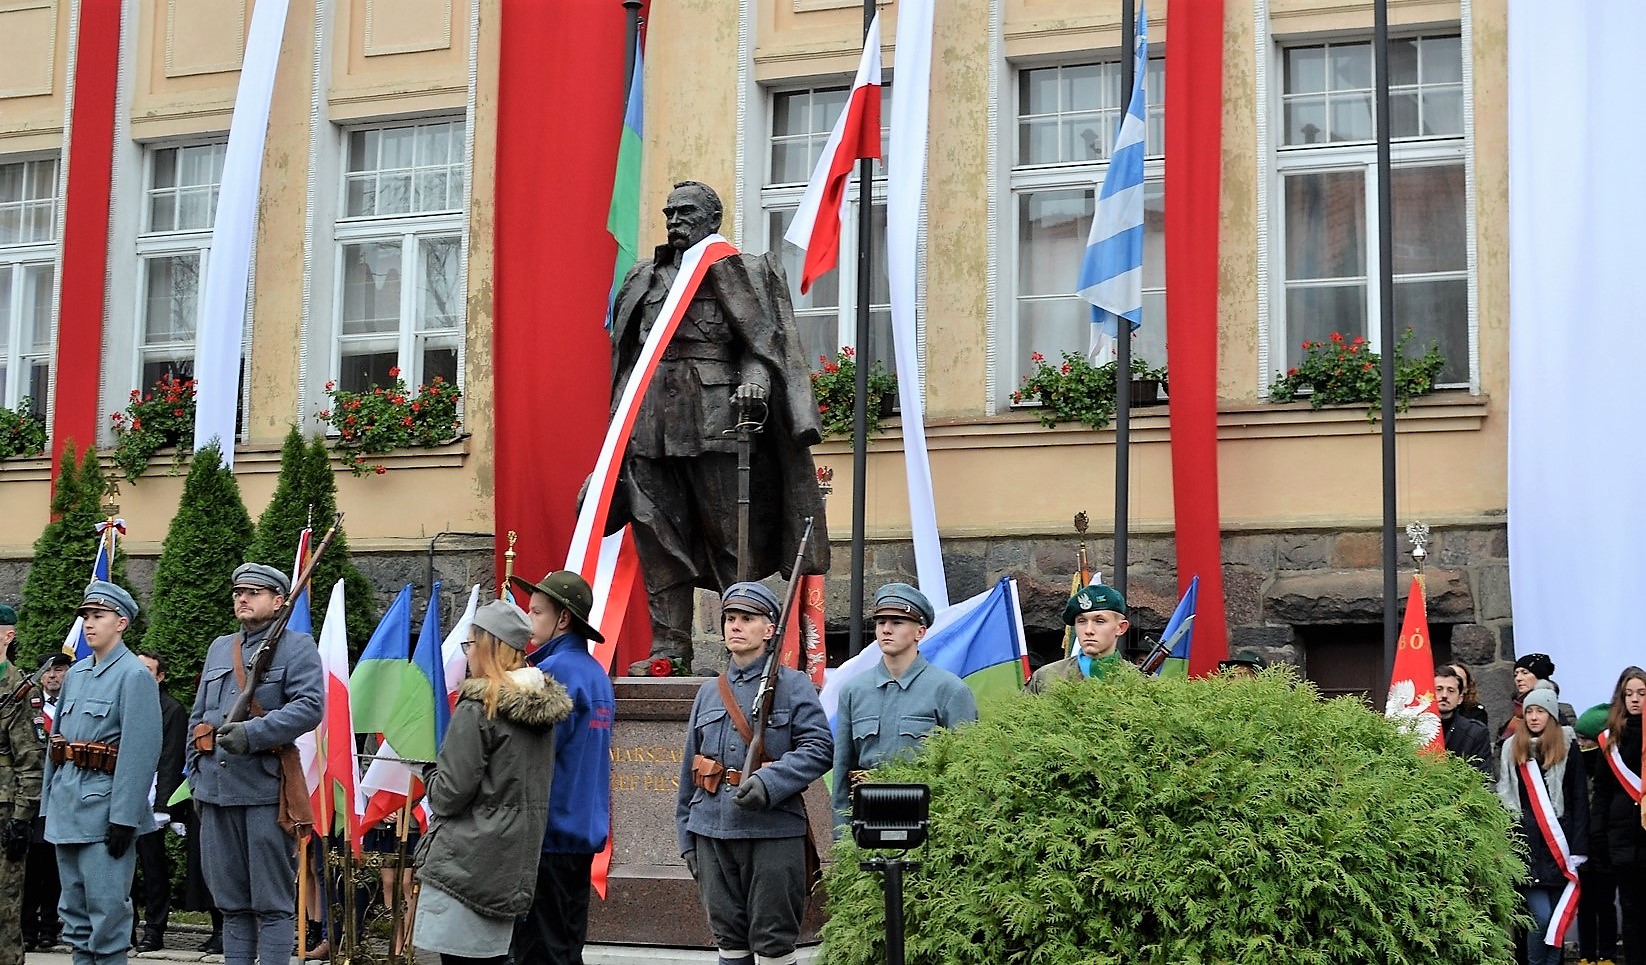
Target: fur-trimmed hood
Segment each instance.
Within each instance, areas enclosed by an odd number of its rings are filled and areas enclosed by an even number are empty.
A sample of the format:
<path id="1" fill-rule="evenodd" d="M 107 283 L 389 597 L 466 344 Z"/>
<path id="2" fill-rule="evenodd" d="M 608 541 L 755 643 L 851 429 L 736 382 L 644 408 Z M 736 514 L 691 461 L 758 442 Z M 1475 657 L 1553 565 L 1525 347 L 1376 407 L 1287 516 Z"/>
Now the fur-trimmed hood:
<path id="1" fill-rule="evenodd" d="M 511 671 L 506 676 L 507 682 L 501 689 L 496 709 L 500 716 L 523 726 L 539 730 L 549 729 L 570 715 L 574 706 L 564 687 L 557 681 L 532 666 Z M 459 700 L 476 700 L 484 706 L 487 693 L 487 681 L 480 679 L 468 679 L 459 687 Z"/>

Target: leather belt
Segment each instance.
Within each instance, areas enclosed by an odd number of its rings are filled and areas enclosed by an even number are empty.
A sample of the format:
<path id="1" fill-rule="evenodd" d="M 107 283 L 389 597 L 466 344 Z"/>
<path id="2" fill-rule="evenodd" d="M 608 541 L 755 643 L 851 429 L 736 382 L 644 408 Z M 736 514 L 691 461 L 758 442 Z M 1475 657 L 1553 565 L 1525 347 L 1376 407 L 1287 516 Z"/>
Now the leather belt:
<path id="1" fill-rule="evenodd" d="M 119 747 L 116 743 L 85 741 L 70 742 L 60 736 L 55 736 L 50 740 L 49 751 L 50 759 L 55 767 L 68 763 L 84 770 L 90 770 L 113 775 L 115 771 Z"/>

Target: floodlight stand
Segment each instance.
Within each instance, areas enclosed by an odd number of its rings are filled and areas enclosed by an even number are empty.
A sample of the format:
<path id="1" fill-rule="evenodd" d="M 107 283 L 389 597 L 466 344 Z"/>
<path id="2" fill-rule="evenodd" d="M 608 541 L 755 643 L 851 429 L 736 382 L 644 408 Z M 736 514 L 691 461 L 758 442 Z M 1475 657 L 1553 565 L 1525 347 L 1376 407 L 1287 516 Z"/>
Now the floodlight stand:
<path id="1" fill-rule="evenodd" d="M 881 873 L 885 897 L 887 952 L 887 965 L 905 965 L 905 947 L 903 885 L 904 870 L 917 870 L 921 865 L 916 861 L 907 861 L 900 857 L 886 859 L 874 859 L 861 862 L 859 867 L 863 870 Z"/>

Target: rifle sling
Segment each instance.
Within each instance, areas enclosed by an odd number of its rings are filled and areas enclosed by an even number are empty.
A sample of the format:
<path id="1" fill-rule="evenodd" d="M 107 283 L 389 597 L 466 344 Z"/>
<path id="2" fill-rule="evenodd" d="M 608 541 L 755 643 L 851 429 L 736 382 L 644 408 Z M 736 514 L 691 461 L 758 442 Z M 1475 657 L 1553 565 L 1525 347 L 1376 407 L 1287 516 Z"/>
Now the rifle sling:
<path id="1" fill-rule="evenodd" d="M 727 673 L 723 672 L 717 678 L 723 703 L 734 727 L 747 746 L 753 746 L 753 730 L 731 687 Z M 763 746 L 760 764 L 771 763 L 771 759 L 764 752 Z"/>

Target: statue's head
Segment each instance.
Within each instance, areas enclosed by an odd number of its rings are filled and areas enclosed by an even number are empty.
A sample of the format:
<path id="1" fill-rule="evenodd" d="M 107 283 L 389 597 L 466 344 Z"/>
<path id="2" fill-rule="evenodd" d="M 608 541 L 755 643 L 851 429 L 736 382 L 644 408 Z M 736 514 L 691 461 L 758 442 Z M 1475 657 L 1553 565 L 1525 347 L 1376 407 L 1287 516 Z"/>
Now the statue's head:
<path id="1" fill-rule="evenodd" d="M 684 251 L 718 230 L 722 224 L 723 212 L 721 201 L 714 190 L 701 182 L 688 180 L 676 183 L 662 210 L 665 216 L 669 245 L 677 250 Z"/>

